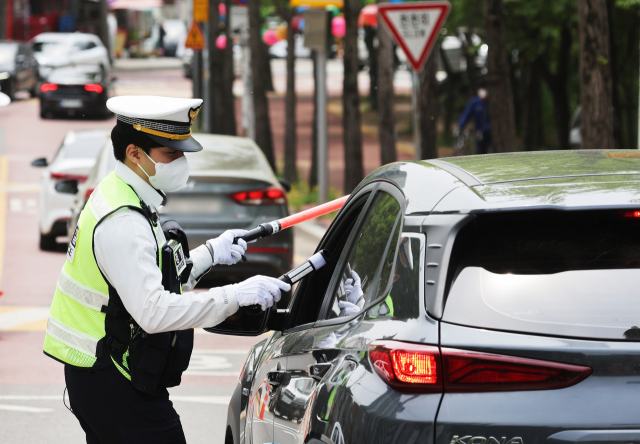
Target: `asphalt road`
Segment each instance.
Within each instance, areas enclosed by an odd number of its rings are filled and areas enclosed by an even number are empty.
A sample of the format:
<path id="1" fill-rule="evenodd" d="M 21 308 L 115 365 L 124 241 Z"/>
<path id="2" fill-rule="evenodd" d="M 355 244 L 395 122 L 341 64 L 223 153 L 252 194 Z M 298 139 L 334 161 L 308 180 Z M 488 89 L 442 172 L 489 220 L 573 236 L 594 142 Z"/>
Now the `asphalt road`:
<path id="1" fill-rule="evenodd" d="M 40 120 L 38 100 L 25 97 L 0 110 L 0 292 L 0 436 L 1 444 L 57 443 L 71 444 L 85 442 L 83 433 L 75 418 L 63 405 L 64 378 L 62 365 L 43 355 L 42 348 L 47 315 L 57 277 L 65 259 L 64 253 L 45 253 L 38 249 L 38 193 L 41 170 L 31 167 L 29 162 L 38 157 L 52 157 L 67 131 L 74 129 L 111 128 L 115 122 L 114 118 L 106 120 Z M 223 443 L 228 399 L 232 392 L 248 348 L 262 338 L 246 338 L 212 335 L 201 330 L 196 332 L 195 348 L 191 363 L 181 386 L 170 390 L 177 410 L 181 416 L 188 443 Z M 159 71 L 118 73 L 118 94 L 159 94 L 190 97 L 190 83 L 181 77 L 180 71 Z M 318 239 L 307 231 L 296 231 L 296 261 L 302 260 L 313 252 Z"/>

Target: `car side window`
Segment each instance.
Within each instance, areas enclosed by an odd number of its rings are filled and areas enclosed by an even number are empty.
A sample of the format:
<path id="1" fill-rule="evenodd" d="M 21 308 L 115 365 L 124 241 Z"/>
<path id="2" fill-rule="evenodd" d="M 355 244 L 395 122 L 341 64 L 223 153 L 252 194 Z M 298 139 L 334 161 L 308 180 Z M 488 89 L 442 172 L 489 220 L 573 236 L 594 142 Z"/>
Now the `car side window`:
<path id="1" fill-rule="evenodd" d="M 393 196 L 385 192 L 379 192 L 376 197 L 358 233 L 346 262 L 340 271 L 340 277 L 333 294 L 327 318 L 332 318 L 350 316 L 359 312 L 365 306 L 378 298 L 386 287 L 391 275 L 401 224 L 400 204 Z"/>
<path id="2" fill-rule="evenodd" d="M 390 268 L 394 272 L 384 288 L 381 284 L 377 293 L 385 296 L 383 300 L 369 309 L 366 316 L 367 319 L 385 318 L 402 319 L 418 318 L 420 310 L 419 308 L 424 261 L 424 236 L 420 234 L 402 234 L 399 246 L 393 259 L 393 263 Z"/>

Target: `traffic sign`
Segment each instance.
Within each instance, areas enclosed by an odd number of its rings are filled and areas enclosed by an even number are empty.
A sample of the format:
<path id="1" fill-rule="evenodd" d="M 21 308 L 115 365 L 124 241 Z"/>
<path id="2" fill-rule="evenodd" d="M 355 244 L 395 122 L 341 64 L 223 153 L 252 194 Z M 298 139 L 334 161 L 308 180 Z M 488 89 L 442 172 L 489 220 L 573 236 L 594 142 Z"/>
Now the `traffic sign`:
<path id="1" fill-rule="evenodd" d="M 209 21 L 209 0 L 193 0 L 193 20 L 197 22 L 205 22 L 205 23 Z"/>
<path id="2" fill-rule="evenodd" d="M 189 30 L 185 44 L 185 48 L 190 48 L 194 50 L 203 50 L 205 45 L 205 40 L 202 32 L 200 28 L 194 20 L 191 26 L 190 30 Z"/>
<path id="3" fill-rule="evenodd" d="M 420 71 L 424 64 L 435 43 L 438 34 L 452 6 L 447 2 L 435 2 L 392 3 L 378 4 L 378 11 L 382 20 L 398 45 L 403 49 L 414 71 Z"/>
<path id="4" fill-rule="evenodd" d="M 338 8 L 344 8 L 344 0 L 290 0 L 290 6 L 293 7 L 305 6 L 313 8 L 324 8 L 327 6 L 334 6 Z"/>

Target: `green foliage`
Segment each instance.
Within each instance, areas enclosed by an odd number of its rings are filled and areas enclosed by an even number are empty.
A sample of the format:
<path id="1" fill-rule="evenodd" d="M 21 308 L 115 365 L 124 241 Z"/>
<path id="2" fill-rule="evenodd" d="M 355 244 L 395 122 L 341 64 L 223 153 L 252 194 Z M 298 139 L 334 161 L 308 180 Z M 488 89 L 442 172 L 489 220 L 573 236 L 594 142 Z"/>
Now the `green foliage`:
<path id="1" fill-rule="evenodd" d="M 302 210 L 305 206 L 312 205 L 316 205 L 318 202 L 318 191 L 317 186 L 310 190 L 308 183 L 305 181 L 301 181 L 292 185 L 292 189 L 287 195 L 289 206 L 293 211 L 298 212 Z M 334 188 L 330 187 L 328 191 L 328 199 L 333 200 L 338 198 L 342 195 Z M 331 213 L 325 217 L 333 218 L 336 213 Z"/>

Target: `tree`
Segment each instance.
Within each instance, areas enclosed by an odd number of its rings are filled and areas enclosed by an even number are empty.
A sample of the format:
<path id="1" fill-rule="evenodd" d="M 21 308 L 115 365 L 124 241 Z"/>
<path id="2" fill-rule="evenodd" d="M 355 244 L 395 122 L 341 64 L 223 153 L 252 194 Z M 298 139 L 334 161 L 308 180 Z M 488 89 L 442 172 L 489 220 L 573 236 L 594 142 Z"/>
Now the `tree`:
<path id="1" fill-rule="evenodd" d="M 364 176 L 362 153 L 362 138 L 361 125 L 360 102 L 357 80 L 358 70 L 358 18 L 360 9 L 358 0 L 345 0 L 343 12 L 346 23 L 346 32 L 343 39 L 344 45 L 344 52 L 343 61 L 344 67 L 343 90 L 343 132 L 345 163 L 344 175 L 344 192 L 349 193 L 356 188 Z"/>
<path id="2" fill-rule="evenodd" d="M 580 49 L 580 70 L 579 74 L 581 110 L 581 132 L 583 149 L 614 149 L 612 102 L 612 84 L 610 62 L 609 31 L 606 0 L 578 0 L 578 14 Z"/>
<path id="3" fill-rule="evenodd" d="M 484 4 L 486 28 L 486 39 L 488 47 L 487 66 L 487 86 L 493 150 L 497 153 L 515 151 L 516 135 L 513 94 L 511 86 L 511 80 L 505 36 L 505 29 L 504 6 L 502 0 L 485 0 Z"/>
<path id="4" fill-rule="evenodd" d="M 378 96 L 377 85 L 378 63 L 378 53 L 375 45 L 376 35 L 376 28 L 365 25 L 364 27 L 364 41 L 367 48 L 368 55 L 370 87 L 369 90 L 369 105 L 372 110 L 378 110 Z"/>
<path id="5" fill-rule="evenodd" d="M 266 83 L 267 79 L 262 68 L 264 64 L 265 51 L 262 50 L 261 27 L 260 4 L 260 0 L 248 0 L 249 14 L 250 40 L 251 58 L 252 80 L 255 120 L 255 142 L 263 151 L 272 169 L 276 170 L 271 128 L 270 127 L 270 122 Z"/>
<path id="6" fill-rule="evenodd" d="M 295 31 L 292 25 L 292 20 L 294 16 L 293 10 L 282 0 L 274 0 L 278 13 L 287 23 L 287 53 L 286 64 L 287 78 L 285 104 L 285 133 L 284 166 L 284 178 L 292 182 L 296 182 L 298 178 L 296 164 L 297 154 L 296 115 L 295 68 Z"/>
<path id="7" fill-rule="evenodd" d="M 378 88 L 378 97 L 379 139 L 382 165 L 396 161 L 396 136 L 394 107 L 395 97 L 393 84 L 394 76 L 394 48 L 391 36 L 386 28 L 379 21 L 378 30 L 378 74 L 377 78 Z M 380 0 L 381 3 L 386 0 Z"/>
<path id="8" fill-rule="evenodd" d="M 420 159 L 438 159 L 437 142 L 437 134 L 436 121 L 438 85 L 436 77 L 437 66 L 438 48 L 434 48 L 427 60 L 424 67 L 419 76 L 420 80 L 420 94 L 419 98 L 420 114 L 421 138 L 421 148 Z"/>
<path id="9" fill-rule="evenodd" d="M 219 35 L 220 25 L 220 17 L 218 11 L 220 0 L 209 0 L 209 18 L 207 38 L 209 69 L 209 102 L 210 106 L 209 121 L 209 131 L 214 134 L 236 135 L 235 106 L 235 101 L 232 90 L 233 82 L 232 38 L 230 31 L 231 26 L 226 26 L 224 31 L 227 38 L 227 47 L 223 50 L 216 47 L 216 40 Z M 230 16 L 227 14 L 227 25 L 230 23 Z"/>

